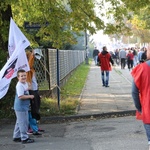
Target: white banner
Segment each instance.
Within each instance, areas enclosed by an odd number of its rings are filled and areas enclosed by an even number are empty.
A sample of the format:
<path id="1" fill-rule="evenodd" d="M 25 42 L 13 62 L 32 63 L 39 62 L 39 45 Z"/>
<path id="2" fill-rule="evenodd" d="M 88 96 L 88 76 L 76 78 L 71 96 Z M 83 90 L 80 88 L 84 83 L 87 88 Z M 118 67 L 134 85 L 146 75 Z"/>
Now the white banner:
<path id="1" fill-rule="evenodd" d="M 25 48 L 29 46 L 30 44 L 30 42 L 28 40 L 18 27 L 15 23 L 11 17 L 10 24 L 9 33 L 8 46 L 9 56 L 11 56 L 14 51 L 15 50 L 17 45 L 20 40 L 22 41 L 22 44 Z"/>
<path id="2" fill-rule="evenodd" d="M 17 26 L 11 18 L 10 26 L 9 39 L 9 49 L 10 57 L 7 62 L 4 66 L 0 72 L 0 100 L 6 94 L 9 88 L 10 83 L 12 78 L 16 77 L 18 69 L 24 69 L 25 71 L 29 71 L 30 69 L 28 63 L 27 56 L 26 58 L 25 48 L 29 46 L 30 44 L 30 43 Z"/>

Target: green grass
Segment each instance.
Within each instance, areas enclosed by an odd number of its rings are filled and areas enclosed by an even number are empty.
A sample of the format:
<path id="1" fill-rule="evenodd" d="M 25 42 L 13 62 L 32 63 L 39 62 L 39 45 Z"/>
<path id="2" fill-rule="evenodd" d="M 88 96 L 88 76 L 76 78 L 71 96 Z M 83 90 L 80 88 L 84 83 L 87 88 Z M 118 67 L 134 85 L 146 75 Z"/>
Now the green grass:
<path id="1" fill-rule="evenodd" d="M 90 67 L 90 66 L 85 64 L 81 64 L 73 73 L 65 85 L 61 88 L 60 97 L 60 109 L 58 108 L 57 99 L 47 98 L 43 98 L 41 105 L 41 115 L 44 116 L 50 116 L 67 115 L 72 115 L 76 113 L 76 108 L 79 104 L 79 97 L 85 84 Z"/>
<path id="2" fill-rule="evenodd" d="M 56 99 L 44 98 L 44 99 L 41 106 L 41 115 L 44 116 L 57 116 L 62 115 L 60 116 L 64 115 L 63 116 L 67 115 L 71 115 L 75 113 L 76 107 L 78 105 L 78 101 L 77 100 L 69 99 L 64 100 L 60 102 L 60 110 L 58 107 L 57 101 Z"/>
<path id="3" fill-rule="evenodd" d="M 79 96 L 82 90 L 86 80 L 89 70 L 89 66 L 84 64 L 81 64 L 83 65 L 79 66 L 72 76 L 70 78 L 63 88 L 61 90 L 61 94 L 62 98 L 66 98 L 72 96 L 70 97 Z"/>
<path id="4" fill-rule="evenodd" d="M 44 80 L 42 83 L 38 83 L 39 86 L 39 90 L 48 90 L 49 89 L 49 85 L 47 80 Z"/>

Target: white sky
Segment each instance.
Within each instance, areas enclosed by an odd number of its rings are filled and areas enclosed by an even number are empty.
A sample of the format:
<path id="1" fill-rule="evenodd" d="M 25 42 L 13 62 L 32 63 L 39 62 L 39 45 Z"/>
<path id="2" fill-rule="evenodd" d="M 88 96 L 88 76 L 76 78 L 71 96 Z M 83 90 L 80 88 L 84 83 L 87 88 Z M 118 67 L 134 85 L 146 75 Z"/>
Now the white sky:
<path id="1" fill-rule="evenodd" d="M 91 40 L 92 38 L 94 42 L 94 46 L 95 46 L 100 50 L 101 50 L 103 46 L 107 46 L 110 45 L 108 44 L 112 42 L 110 40 L 108 36 L 109 35 L 103 35 L 103 31 L 98 31 L 97 33 L 91 36 Z"/>
<path id="2" fill-rule="evenodd" d="M 104 45 L 105 46 L 109 47 L 109 46 L 111 42 L 108 36 L 109 35 L 104 35 L 102 30 L 100 31 L 99 31 L 95 34 L 90 37 L 91 40 L 92 38 L 94 42 L 94 46 L 96 46 L 100 51 Z M 95 9 L 95 10 L 97 14 L 97 16 L 106 21 L 104 22 L 107 23 L 108 21 L 105 16 L 103 17 L 99 14 L 104 13 L 105 15 L 105 10 L 109 8 L 107 7 L 111 7 L 107 4 L 106 3 L 104 8 L 103 6 L 103 9 L 100 10 L 97 6 Z"/>

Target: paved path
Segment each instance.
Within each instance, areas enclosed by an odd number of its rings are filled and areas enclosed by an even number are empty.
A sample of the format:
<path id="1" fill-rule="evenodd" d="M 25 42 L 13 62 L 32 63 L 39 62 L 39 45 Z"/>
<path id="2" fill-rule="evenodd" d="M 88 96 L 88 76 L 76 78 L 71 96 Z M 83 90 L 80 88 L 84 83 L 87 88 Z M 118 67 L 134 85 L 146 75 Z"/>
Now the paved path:
<path id="1" fill-rule="evenodd" d="M 102 86 L 101 79 L 100 68 L 92 63 L 91 68 L 89 72 L 88 78 L 81 96 L 81 102 L 82 104 L 78 113 L 81 114 L 97 114 L 111 112 L 125 111 L 130 110 L 134 110 L 135 108 L 133 104 L 132 98 L 131 95 L 131 86 L 132 78 L 128 69 L 123 69 L 125 70 L 120 69 L 120 67 L 114 67 L 110 73 L 110 87 L 107 88 Z"/>
<path id="2" fill-rule="evenodd" d="M 30 137 L 35 139 L 35 143 L 31 144 L 27 144 L 15 143 L 12 140 L 12 135 L 14 127 L 14 122 L 10 122 L 2 124 L 0 124 L 0 150 L 148 150 L 147 140 L 146 137 L 142 122 L 136 120 L 134 116 L 127 116 L 129 117 L 109 118 L 101 119 L 92 117 L 87 119 L 82 119 L 61 123 L 63 122 L 55 123 L 44 123 L 40 124 L 40 128 L 45 129 L 45 133 L 42 134 L 42 136 L 36 136 L 30 135 Z M 85 86 L 81 95 L 81 99 L 82 105 L 77 115 L 84 116 L 84 115 L 99 114 L 114 112 L 120 112 L 130 110 L 134 110 L 134 108 L 131 96 L 131 83 L 132 79 L 130 73 L 127 69 L 122 70 L 116 66 L 110 74 L 110 87 L 108 88 L 102 87 L 100 73 L 100 69 L 92 63 L 91 67 Z"/>

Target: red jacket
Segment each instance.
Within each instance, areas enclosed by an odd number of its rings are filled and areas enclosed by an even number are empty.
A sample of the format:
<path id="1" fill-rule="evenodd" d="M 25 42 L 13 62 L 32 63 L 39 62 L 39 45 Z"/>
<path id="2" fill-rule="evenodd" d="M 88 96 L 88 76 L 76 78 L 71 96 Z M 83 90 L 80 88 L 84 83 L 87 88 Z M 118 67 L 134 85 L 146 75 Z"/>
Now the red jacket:
<path id="1" fill-rule="evenodd" d="M 102 51 L 102 52 L 98 54 L 98 59 L 100 63 L 101 70 L 104 71 L 111 71 L 111 68 L 110 61 L 113 65 L 113 60 L 111 58 L 110 52 L 109 54 L 107 51 Z"/>
<path id="2" fill-rule="evenodd" d="M 134 59 L 134 55 L 132 53 L 128 53 L 127 55 L 127 59 L 129 56 L 130 59 L 128 60 L 133 60 Z"/>
<path id="3" fill-rule="evenodd" d="M 134 79 L 134 81 L 136 85 L 139 90 L 141 107 L 142 107 L 142 119 L 145 124 L 150 124 L 150 65 L 149 67 L 147 63 L 144 63 L 140 64 L 133 69 L 132 73 L 131 73 Z"/>

